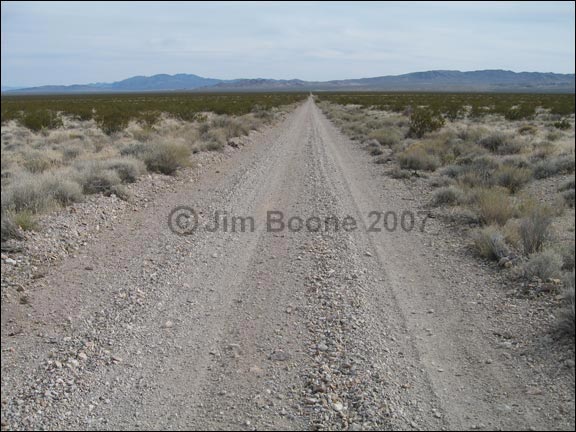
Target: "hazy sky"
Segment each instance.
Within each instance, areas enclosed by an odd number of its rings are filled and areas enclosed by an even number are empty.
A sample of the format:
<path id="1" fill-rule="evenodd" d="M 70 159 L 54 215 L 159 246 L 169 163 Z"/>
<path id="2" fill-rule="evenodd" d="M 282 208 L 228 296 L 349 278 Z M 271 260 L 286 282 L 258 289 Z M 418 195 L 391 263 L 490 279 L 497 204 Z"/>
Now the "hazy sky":
<path id="1" fill-rule="evenodd" d="M 135 75 L 188 73 L 217 78 L 299 78 L 307 80 L 323 80 L 367 77 L 435 69 L 475 70 L 480 69 L 574 73 L 575 52 L 574 41 L 574 2 L 356 2 L 352 3 L 290 2 L 22 2 L 3 1 L 1 8 L 1 68 L 2 86 L 22 86 L 116 81 Z"/>

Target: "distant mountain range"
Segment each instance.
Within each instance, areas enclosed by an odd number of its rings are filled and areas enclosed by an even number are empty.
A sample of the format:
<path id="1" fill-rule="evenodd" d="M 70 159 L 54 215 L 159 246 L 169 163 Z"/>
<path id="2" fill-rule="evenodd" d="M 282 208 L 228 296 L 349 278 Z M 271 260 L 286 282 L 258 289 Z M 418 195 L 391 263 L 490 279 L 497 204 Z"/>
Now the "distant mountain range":
<path id="1" fill-rule="evenodd" d="M 173 75 L 161 74 L 148 77 L 137 76 L 113 83 L 99 83 L 64 86 L 47 86 L 2 90 L 6 94 L 44 94 L 142 92 L 188 91 L 225 92 L 276 91 L 456 91 L 515 92 L 548 92 L 575 93 L 575 74 L 542 73 L 538 72 L 515 72 L 503 70 L 485 70 L 465 72 L 448 70 L 435 70 L 400 75 L 355 79 L 325 81 L 281 80 L 260 78 L 252 79 L 221 80 L 212 78 L 206 78 L 191 74 L 179 74 Z"/>

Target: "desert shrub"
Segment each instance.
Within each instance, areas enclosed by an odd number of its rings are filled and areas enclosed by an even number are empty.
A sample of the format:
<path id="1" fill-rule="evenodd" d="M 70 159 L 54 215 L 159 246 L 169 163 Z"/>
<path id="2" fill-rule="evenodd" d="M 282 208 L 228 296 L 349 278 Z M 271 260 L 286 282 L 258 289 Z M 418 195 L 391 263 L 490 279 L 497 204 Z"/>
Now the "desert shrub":
<path id="1" fill-rule="evenodd" d="M 516 156 L 508 156 L 504 157 L 501 161 L 503 166 L 518 168 L 527 168 L 531 169 L 532 165 L 531 163 L 526 157 L 522 156 L 514 155 Z"/>
<path id="2" fill-rule="evenodd" d="M 382 156 L 375 159 L 374 162 L 376 164 L 386 164 L 390 159 L 387 157 Z"/>
<path id="3" fill-rule="evenodd" d="M 138 143 L 133 143 L 125 147 L 120 150 L 120 154 L 123 156 L 132 156 L 140 159 L 142 155 L 146 152 L 149 147 L 149 143 L 136 142 Z"/>
<path id="4" fill-rule="evenodd" d="M 554 127 L 561 130 L 567 130 L 571 128 L 571 124 L 569 120 L 565 118 L 561 120 L 553 123 Z"/>
<path id="5" fill-rule="evenodd" d="M 563 279 L 565 304 L 564 309 L 561 313 L 559 322 L 561 331 L 566 332 L 569 336 L 574 337 L 576 320 L 575 303 L 575 272 L 573 270 L 564 275 Z"/>
<path id="6" fill-rule="evenodd" d="M 383 152 L 381 148 L 372 148 L 370 151 L 370 155 L 375 156 L 379 156 L 383 154 Z"/>
<path id="7" fill-rule="evenodd" d="M 536 125 L 530 124 L 526 124 L 521 126 L 518 128 L 518 133 L 522 135 L 536 135 L 538 131 L 538 129 Z"/>
<path id="8" fill-rule="evenodd" d="M 398 167 L 394 167 L 393 169 L 388 172 L 388 176 L 395 179 L 408 179 L 412 177 L 412 175 L 409 171 L 405 170 L 402 169 Z"/>
<path id="9" fill-rule="evenodd" d="M 82 192 L 78 184 L 62 175 L 47 173 L 42 175 L 21 175 L 13 179 L 9 186 L 6 187 L 2 194 L 5 198 L 2 203 L 4 210 L 9 210 L 15 212 L 19 212 L 27 210 L 33 213 L 37 213 L 46 210 L 55 204 L 67 205 L 71 203 L 81 201 L 83 198 Z"/>
<path id="10" fill-rule="evenodd" d="M 122 200 L 127 201 L 131 198 L 131 195 L 127 188 L 122 184 L 111 185 L 109 193 L 110 195 L 114 194 L 115 195 Z"/>
<path id="11" fill-rule="evenodd" d="M 76 179 L 81 186 L 85 194 L 92 194 L 101 193 L 108 195 L 112 193 L 112 187 L 121 183 L 121 179 L 117 172 L 112 169 L 106 167 L 105 163 L 98 161 L 88 161 L 76 165 L 78 172 L 76 176 Z"/>
<path id="12" fill-rule="evenodd" d="M 413 145 L 404 151 L 398 154 L 397 157 L 400 167 L 406 169 L 432 171 L 436 170 L 440 165 L 440 160 L 435 156 L 427 153 L 425 149 L 419 146 Z"/>
<path id="13" fill-rule="evenodd" d="M 51 157 L 44 151 L 33 150 L 35 151 L 30 151 L 24 154 L 24 161 L 22 162 L 22 166 L 32 173 L 42 173 L 58 165 L 59 161 Z"/>
<path id="14" fill-rule="evenodd" d="M 225 139 L 229 139 L 235 137 L 243 136 L 248 134 L 249 130 L 245 125 L 235 119 L 230 118 L 221 116 L 216 118 L 212 122 L 212 127 L 222 129 Z M 207 129 L 204 133 L 208 133 Z"/>
<path id="15" fill-rule="evenodd" d="M 116 171 L 120 178 L 123 183 L 132 183 L 136 181 L 140 175 L 146 171 L 146 166 L 142 161 L 132 157 L 123 157 L 121 158 L 116 158 L 105 161 L 105 166 L 109 169 Z"/>
<path id="16" fill-rule="evenodd" d="M 519 168 L 508 166 L 503 166 L 498 169 L 495 175 L 496 175 L 496 182 L 499 186 L 506 187 L 511 193 L 515 193 L 518 191 L 531 180 L 532 176 L 532 170 L 525 168 Z"/>
<path id="17" fill-rule="evenodd" d="M 573 208 L 575 207 L 575 191 L 576 190 L 572 189 L 566 191 L 562 193 L 562 196 L 565 202 L 568 207 Z"/>
<path id="18" fill-rule="evenodd" d="M 433 199 L 433 205 L 439 206 L 442 205 L 455 205 L 461 203 L 465 200 L 465 196 L 464 192 L 460 189 L 454 186 L 450 186 L 446 187 L 443 187 L 435 191 Z"/>
<path id="19" fill-rule="evenodd" d="M 402 134 L 398 130 L 390 128 L 382 128 L 373 130 L 368 134 L 368 138 L 377 140 L 382 146 L 394 147 L 400 143 L 402 139 Z"/>
<path id="20" fill-rule="evenodd" d="M 38 132 L 45 129 L 54 129 L 62 126 L 63 124 L 62 120 L 57 113 L 51 110 L 43 109 L 29 111 L 24 113 L 20 120 L 23 126 L 33 131 Z"/>
<path id="21" fill-rule="evenodd" d="M 519 228 L 520 235 L 525 255 L 529 255 L 541 251 L 545 243 L 550 238 L 551 212 L 549 209 L 537 206 L 532 209 L 528 215 L 521 220 Z"/>
<path id="22" fill-rule="evenodd" d="M 428 108 L 416 108 L 410 116 L 410 119 L 408 135 L 412 137 L 421 138 L 424 134 L 441 129 L 444 125 L 445 121 L 441 114 L 436 113 Z"/>
<path id="23" fill-rule="evenodd" d="M 14 239 L 20 240 L 24 238 L 17 224 L 13 221 L 12 217 L 12 213 L 8 212 L 2 211 L 1 216 L 1 242 L 5 242 L 9 240 Z"/>
<path id="24" fill-rule="evenodd" d="M 499 133 L 493 133 L 480 139 L 478 142 L 478 144 L 490 151 L 494 153 L 500 153 L 501 148 L 507 145 L 512 140 L 511 136 L 503 133 L 497 132 Z"/>
<path id="25" fill-rule="evenodd" d="M 574 270 L 575 266 L 575 251 L 574 244 L 573 242 L 569 244 L 564 243 L 554 244 L 553 247 L 562 257 L 563 261 L 562 269 L 568 271 Z"/>
<path id="26" fill-rule="evenodd" d="M 159 121 L 161 116 L 161 111 L 152 110 L 150 111 L 143 111 L 139 113 L 138 122 L 142 124 L 148 130 L 152 128 Z"/>
<path id="27" fill-rule="evenodd" d="M 487 226 L 476 231 L 473 236 L 475 250 L 481 257 L 497 261 L 504 257 L 508 256 L 509 252 L 510 252 L 504 236 L 498 227 L 494 226 Z"/>
<path id="28" fill-rule="evenodd" d="M 456 174 L 456 176 L 462 183 L 472 187 L 481 186 L 491 186 L 495 184 L 495 171 L 499 169 L 500 165 L 496 160 L 488 156 L 479 156 L 481 157 L 465 158 L 459 161 L 459 168 L 454 168 L 453 170 Z"/>
<path id="29" fill-rule="evenodd" d="M 12 218 L 13 222 L 20 228 L 24 231 L 33 231 L 37 229 L 38 223 L 35 215 L 29 210 L 21 210 L 21 211 L 13 213 Z"/>
<path id="30" fill-rule="evenodd" d="M 477 198 L 478 213 L 481 220 L 485 225 L 497 224 L 502 226 L 514 215 L 514 209 L 511 203 L 507 192 L 501 188 L 492 188 L 479 191 Z"/>
<path id="31" fill-rule="evenodd" d="M 149 171 L 158 172 L 163 174 L 172 175 L 180 168 L 189 166 L 190 149 L 187 145 L 176 143 L 164 142 L 162 143 L 157 143 L 149 146 L 143 156 L 143 160 L 146 166 Z"/>
<path id="32" fill-rule="evenodd" d="M 83 150 L 80 146 L 66 146 L 62 151 L 62 155 L 64 159 L 64 160 L 69 161 L 73 160 L 77 158 L 81 155 Z"/>
<path id="33" fill-rule="evenodd" d="M 80 202 L 84 199 L 80 185 L 71 179 L 69 173 L 59 173 L 57 172 L 52 174 L 44 175 L 41 180 L 43 181 L 43 188 L 50 197 L 60 205 L 65 206 L 73 203 Z"/>
<path id="34" fill-rule="evenodd" d="M 545 281 L 551 278 L 556 278 L 560 277 L 562 273 L 561 269 L 563 264 L 561 256 L 556 252 L 552 250 L 545 250 L 543 251 L 532 254 L 524 265 L 523 268 L 524 273 L 527 278 L 532 278 L 537 277 L 542 280 Z"/>
<path id="35" fill-rule="evenodd" d="M 534 165 L 534 177 L 538 179 L 543 179 L 558 175 L 574 173 L 575 167 L 575 159 L 574 155 L 561 155 L 556 157 L 543 160 Z"/>
<path id="36" fill-rule="evenodd" d="M 214 140 L 209 141 L 203 144 L 202 148 L 208 151 L 220 151 L 224 148 L 224 144 L 222 142 Z"/>
<path id="37" fill-rule="evenodd" d="M 561 191 L 566 191 L 571 189 L 575 189 L 575 179 L 574 177 L 566 181 L 561 185 L 559 186 L 558 191 L 563 192 Z"/>

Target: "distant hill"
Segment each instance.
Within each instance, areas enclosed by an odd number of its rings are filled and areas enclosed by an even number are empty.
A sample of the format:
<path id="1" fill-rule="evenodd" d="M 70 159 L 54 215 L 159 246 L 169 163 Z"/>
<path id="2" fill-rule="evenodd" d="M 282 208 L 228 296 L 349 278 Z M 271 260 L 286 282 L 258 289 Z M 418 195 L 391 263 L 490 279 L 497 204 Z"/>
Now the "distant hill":
<path id="1" fill-rule="evenodd" d="M 8 93 L 27 93 L 31 94 L 82 93 L 121 92 L 171 91 L 186 90 L 192 90 L 203 87 L 211 86 L 223 82 L 222 80 L 202 77 L 192 74 L 179 74 L 173 75 L 163 74 L 159 74 L 148 77 L 144 76 L 136 76 L 124 80 L 111 83 L 99 83 L 78 85 L 62 86 L 49 86 L 51 85 L 12 90 Z"/>
<path id="2" fill-rule="evenodd" d="M 4 92 L 10 94 L 77 93 L 167 91 L 213 91 L 217 92 L 276 91 L 439 91 L 530 92 L 548 92 L 575 93 L 575 74 L 542 73 L 538 72 L 517 72 L 502 70 L 485 70 L 464 72 L 448 70 L 435 70 L 433 71 L 417 72 L 400 75 L 318 82 L 295 79 L 289 80 L 281 80 L 261 78 L 251 79 L 222 80 L 189 74 L 138 76 L 112 83 L 104 83 L 64 86 L 45 86 L 13 90 Z"/>

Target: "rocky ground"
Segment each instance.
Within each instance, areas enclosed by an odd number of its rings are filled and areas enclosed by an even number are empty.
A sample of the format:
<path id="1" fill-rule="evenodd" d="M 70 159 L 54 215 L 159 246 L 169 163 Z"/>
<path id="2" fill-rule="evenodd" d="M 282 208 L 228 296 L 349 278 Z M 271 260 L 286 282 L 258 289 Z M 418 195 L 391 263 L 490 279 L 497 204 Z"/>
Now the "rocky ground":
<path id="1" fill-rule="evenodd" d="M 42 231 L 26 241 L 22 252 L 6 252 L 2 259 L 2 429 L 206 429 L 210 430 L 311 429 L 378 430 L 395 429 L 570 429 L 574 428 L 574 345 L 554 338 L 553 296 L 537 301 L 502 288 L 501 273 L 474 258 L 451 229 L 440 219 L 429 218 L 419 190 L 400 180 L 387 178 L 364 150 L 341 135 L 310 99 L 275 127 L 251 136 L 246 145 L 217 156 L 203 156 L 199 168 L 184 172 L 175 179 L 153 175 L 134 185 L 132 203 L 101 197 L 70 208 L 43 220 Z M 199 216 L 199 229 L 190 235 L 178 236 L 167 227 L 170 210 L 181 205 L 193 207 Z M 216 210 L 231 216 L 253 216 L 256 226 L 249 232 L 204 229 Z M 309 227 L 268 232 L 265 220 L 269 210 L 308 220 Z M 358 225 L 356 230 L 317 229 L 315 217 L 332 217 L 341 222 L 350 216 Z M 379 231 L 368 232 L 375 219 L 371 212 L 394 212 L 399 222 L 395 227 L 378 224 Z"/>

